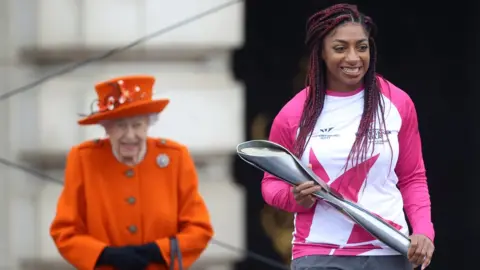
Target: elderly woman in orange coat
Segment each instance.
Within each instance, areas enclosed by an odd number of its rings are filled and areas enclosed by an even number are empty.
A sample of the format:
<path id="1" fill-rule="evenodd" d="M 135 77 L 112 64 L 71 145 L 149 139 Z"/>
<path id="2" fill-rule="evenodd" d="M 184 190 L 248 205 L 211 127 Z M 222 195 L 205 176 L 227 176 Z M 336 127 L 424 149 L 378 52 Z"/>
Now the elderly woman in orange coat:
<path id="1" fill-rule="evenodd" d="M 151 138 L 147 136 L 148 127 L 153 124 L 157 116 L 169 103 L 168 99 L 152 100 L 152 90 L 155 79 L 149 76 L 129 76 L 100 83 L 95 87 L 98 97 L 98 111 L 79 121 L 80 125 L 101 124 L 109 137 L 101 140 L 85 142 L 72 148 L 67 159 L 64 188 L 59 198 L 56 215 L 51 226 L 50 233 L 61 255 L 74 267 L 81 270 L 102 269 L 141 270 L 180 269 L 189 267 L 203 252 L 212 236 L 213 232 L 206 206 L 198 190 L 198 180 L 193 161 L 186 147 L 171 140 Z"/>

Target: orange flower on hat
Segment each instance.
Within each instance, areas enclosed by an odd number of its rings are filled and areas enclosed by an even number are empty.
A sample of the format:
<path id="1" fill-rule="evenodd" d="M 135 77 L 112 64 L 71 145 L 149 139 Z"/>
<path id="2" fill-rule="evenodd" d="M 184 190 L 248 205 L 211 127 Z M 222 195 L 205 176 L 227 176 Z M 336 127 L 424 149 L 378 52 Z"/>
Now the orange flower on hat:
<path id="1" fill-rule="evenodd" d="M 98 98 L 95 102 L 99 110 L 92 110 L 91 114 L 77 122 L 81 125 L 86 125 L 97 124 L 102 121 L 150 114 L 155 113 L 161 113 L 169 103 L 169 99 L 153 99 L 153 87 L 155 82 L 155 78 L 151 76 L 139 75 L 133 76 L 126 76 L 113 79 L 99 83 L 95 86 Z"/>

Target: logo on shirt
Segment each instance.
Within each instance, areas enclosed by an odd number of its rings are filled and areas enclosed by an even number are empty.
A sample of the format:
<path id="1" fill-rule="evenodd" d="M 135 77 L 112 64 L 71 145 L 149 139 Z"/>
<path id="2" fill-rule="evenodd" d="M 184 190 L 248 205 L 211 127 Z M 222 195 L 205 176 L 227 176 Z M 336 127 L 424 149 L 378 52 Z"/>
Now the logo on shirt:
<path id="1" fill-rule="evenodd" d="M 326 128 L 323 128 L 319 129 L 312 134 L 312 137 L 316 137 L 320 139 L 325 140 L 329 139 L 333 137 L 338 137 L 341 135 L 333 133 L 332 132 L 334 128 L 335 127 L 330 127 Z"/>
<path id="2" fill-rule="evenodd" d="M 367 136 L 369 142 L 373 142 L 375 144 L 383 144 L 387 142 L 388 142 L 388 136 L 393 132 L 389 130 L 377 129 L 370 129 Z"/>

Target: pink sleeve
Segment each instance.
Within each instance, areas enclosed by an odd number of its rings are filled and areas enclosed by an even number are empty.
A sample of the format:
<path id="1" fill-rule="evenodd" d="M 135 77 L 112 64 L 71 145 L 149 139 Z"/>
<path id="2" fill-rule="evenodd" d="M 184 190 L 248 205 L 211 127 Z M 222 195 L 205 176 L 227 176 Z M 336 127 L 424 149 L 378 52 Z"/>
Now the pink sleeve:
<path id="1" fill-rule="evenodd" d="M 395 171 L 398 177 L 398 186 L 403 198 L 405 211 L 413 230 L 413 234 L 421 234 L 426 236 L 433 241 L 435 233 L 431 218 L 431 206 L 429 193 L 426 179 L 426 175 L 422 153 L 421 141 L 418 126 L 417 114 L 413 103 L 407 95 L 407 100 L 403 103 L 404 107 L 400 111 L 402 119 L 402 125 L 398 134 L 399 146 L 399 155 L 397 164 Z"/>
<path id="2" fill-rule="evenodd" d="M 292 190 L 292 186 L 279 179 L 271 174 L 265 173 L 261 186 L 262 195 L 266 203 L 276 208 L 289 212 L 304 212 L 309 210 L 297 204 L 291 191 Z M 271 128 L 269 140 L 285 147 L 291 151 L 293 144 L 293 138 L 294 130 L 288 124 L 288 119 L 280 112 L 274 120 Z"/>

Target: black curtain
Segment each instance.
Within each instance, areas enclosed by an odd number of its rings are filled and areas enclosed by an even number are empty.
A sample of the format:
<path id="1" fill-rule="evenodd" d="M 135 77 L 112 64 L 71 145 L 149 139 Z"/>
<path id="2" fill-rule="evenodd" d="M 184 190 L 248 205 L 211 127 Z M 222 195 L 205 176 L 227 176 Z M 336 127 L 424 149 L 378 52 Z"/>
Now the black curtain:
<path id="1" fill-rule="evenodd" d="M 476 82 L 476 60 L 480 57 L 477 38 L 479 30 L 477 15 L 478 3 L 472 1 L 469 5 L 425 1 L 348 1 L 359 6 L 360 10 L 373 18 L 379 29 L 376 39 L 379 55 L 377 71 L 408 93 L 416 104 L 431 194 L 433 218 L 436 231 L 436 251 L 430 269 L 476 269 L 475 247 L 480 227 L 478 204 L 476 195 L 480 185 L 476 171 L 478 146 L 476 121 L 478 89 Z M 233 67 L 236 77 L 244 83 L 246 88 L 246 137 L 251 140 L 259 131 L 251 126 L 261 118 L 267 122 L 264 132 L 268 133 L 272 119 L 284 104 L 299 90 L 297 77 L 302 66 L 299 62 L 306 52 L 303 45 L 305 20 L 318 9 L 343 1 L 300 1 L 246 0 L 246 41 L 243 47 L 235 53 Z M 236 180 L 247 190 L 247 245 L 250 250 L 280 261 L 279 255 L 273 248 L 260 223 L 260 211 L 264 205 L 260 190 L 261 173 L 237 159 L 235 165 Z M 274 268 L 248 258 L 238 264 L 237 269 L 253 270 L 260 269 L 265 270 Z"/>

